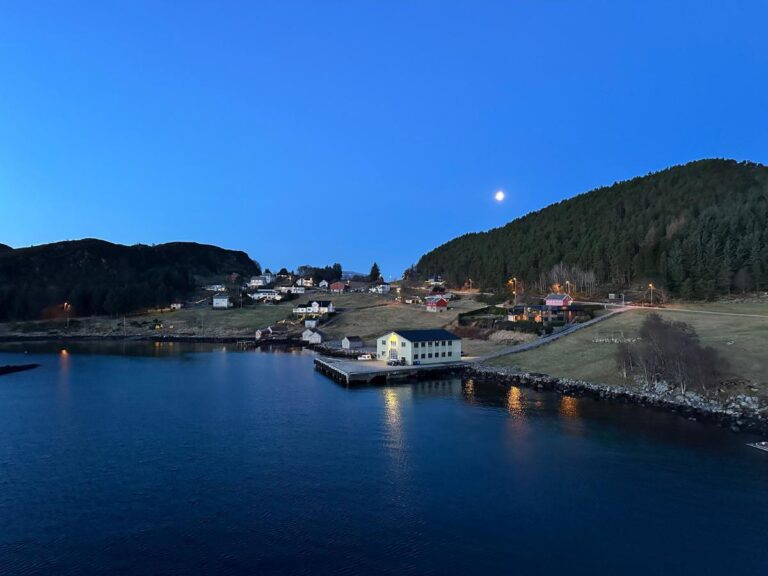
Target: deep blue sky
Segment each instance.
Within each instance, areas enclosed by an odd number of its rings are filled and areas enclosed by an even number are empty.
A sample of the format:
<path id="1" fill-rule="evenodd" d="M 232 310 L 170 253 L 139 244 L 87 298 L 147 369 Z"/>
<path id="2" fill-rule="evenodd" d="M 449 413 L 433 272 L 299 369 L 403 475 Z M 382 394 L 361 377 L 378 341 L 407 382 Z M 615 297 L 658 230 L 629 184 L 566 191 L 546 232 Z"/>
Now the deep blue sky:
<path id="1" fill-rule="evenodd" d="M 341 262 L 346 269 L 365 271 L 377 259 L 386 275 L 397 274 L 428 250 L 460 234 L 498 226 L 522 214 L 603 184 L 704 157 L 726 157 L 763 162 L 768 158 L 768 3 L 691 1 L 589 2 L 504 1 L 254 2 L 54 2 L 6 0 L 0 6 L 0 241 L 16 247 L 66 239 L 97 237 L 124 243 L 192 240 L 245 250 L 268 267 Z M 491 195 L 500 187 L 508 193 L 508 201 L 497 205 Z"/>

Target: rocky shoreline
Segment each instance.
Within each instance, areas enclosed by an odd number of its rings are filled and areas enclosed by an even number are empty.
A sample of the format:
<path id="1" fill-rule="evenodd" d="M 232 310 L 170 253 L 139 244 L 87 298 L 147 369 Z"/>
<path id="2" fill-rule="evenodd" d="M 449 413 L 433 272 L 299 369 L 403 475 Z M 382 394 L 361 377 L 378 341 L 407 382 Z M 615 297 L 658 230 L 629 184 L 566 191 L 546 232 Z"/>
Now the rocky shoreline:
<path id="1" fill-rule="evenodd" d="M 682 394 L 665 391 L 652 392 L 635 390 L 625 387 L 564 378 L 558 378 L 542 374 L 522 372 L 509 368 L 476 365 L 466 368 L 465 376 L 477 382 L 505 386 L 517 386 L 530 388 L 542 391 L 552 391 L 567 395 L 592 397 L 596 399 L 630 403 L 669 411 L 691 419 L 712 421 L 735 432 L 746 431 L 768 434 L 768 407 L 760 405 L 759 397 L 738 395 L 722 400 L 712 398 L 693 393 Z"/>

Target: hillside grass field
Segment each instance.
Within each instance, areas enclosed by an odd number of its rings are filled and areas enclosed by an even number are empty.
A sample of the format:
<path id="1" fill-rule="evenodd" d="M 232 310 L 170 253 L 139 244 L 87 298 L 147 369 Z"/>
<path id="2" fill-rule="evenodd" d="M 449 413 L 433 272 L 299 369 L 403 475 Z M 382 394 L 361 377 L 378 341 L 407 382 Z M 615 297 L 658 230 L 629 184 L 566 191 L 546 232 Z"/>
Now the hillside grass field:
<path id="1" fill-rule="evenodd" d="M 759 387 L 762 394 L 768 393 L 768 302 L 734 303 L 722 302 L 710 304 L 685 305 L 686 312 L 672 309 L 656 310 L 633 309 L 533 350 L 508 355 L 489 361 L 491 365 L 512 366 L 527 371 L 547 374 L 558 377 L 570 378 L 617 385 L 630 385 L 620 375 L 615 362 L 617 344 L 606 340 L 636 337 L 640 326 L 646 315 L 652 312 L 658 313 L 666 320 L 683 321 L 695 329 L 703 345 L 713 347 L 727 363 L 726 377 L 744 379 Z M 716 312 L 735 315 L 708 314 L 704 312 Z M 740 316 L 735 314 L 750 314 L 756 316 Z"/>
<path id="2" fill-rule="evenodd" d="M 379 334 L 392 329 L 448 328 L 460 314 L 486 306 L 468 298 L 452 302 L 449 310 L 441 313 L 426 312 L 423 305 L 409 305 L 396 302 L 393 297 L 365 293 L 335 294 L 311 292 L 281 304 L 262 304 L 231 308 L 227 310 L 214 310 L 209 306 L 186 308 L 181 310 L 126 316 L 124 327 L 123 317 L 104 317 L 72 318 L 68 329 L 65 319 L 0 323 L 0 337 L 27 336 L 73 337 L 82 336 L 105 336 L 118 337 L 123 335 L 144 337 L 163 336 L 189 336 L 210 338 L 227 337 L 251 338 L 256 330 L 281 321 L 292 322 L 296 332 L 304 331 L 303 324 L 292 317 L 292 309 L 298 304 L 313 300 L 331 300 L 338 310 L 321 329 L 330 340 L 339 340 L 348 335 L 358 335 L 371 343 Z M 503 343 L 476 339 L 464 339 L 464 350 L 469 355 L 479 355 L 502 349 Z"/>

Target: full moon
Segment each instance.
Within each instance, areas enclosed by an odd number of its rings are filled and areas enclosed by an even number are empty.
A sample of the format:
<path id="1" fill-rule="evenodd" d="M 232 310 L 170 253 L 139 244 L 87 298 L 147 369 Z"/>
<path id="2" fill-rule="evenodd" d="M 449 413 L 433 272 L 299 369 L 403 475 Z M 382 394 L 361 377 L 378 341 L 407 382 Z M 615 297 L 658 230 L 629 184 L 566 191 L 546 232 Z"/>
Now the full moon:
<path id="1" fill-rule="evenodd" d="M 498 190 L 495 194 L 495 200 L 498 202 L 502 202 L 505 198 L 505 194 L 502 190 Z"/>

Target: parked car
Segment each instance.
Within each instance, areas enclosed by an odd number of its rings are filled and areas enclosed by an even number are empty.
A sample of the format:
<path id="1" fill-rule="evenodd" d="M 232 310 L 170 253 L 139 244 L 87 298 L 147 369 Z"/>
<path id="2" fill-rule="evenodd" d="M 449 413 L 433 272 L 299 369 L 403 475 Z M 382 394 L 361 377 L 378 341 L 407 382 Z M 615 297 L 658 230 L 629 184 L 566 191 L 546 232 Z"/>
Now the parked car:
<path id="1" fill-rule="evenodd" d="M 398 366 L 400 365 L 400 361 L 398 360 L 389 360 L 387 363 L 388 366 Z"/>
<path id="2" fill-rule="evenodd" d="M 357 360 L 362 361 L 368 361 L 373 360 L 373 358 L 371 354 L 363 354 L 359 356 L 358 355 Z"/>

